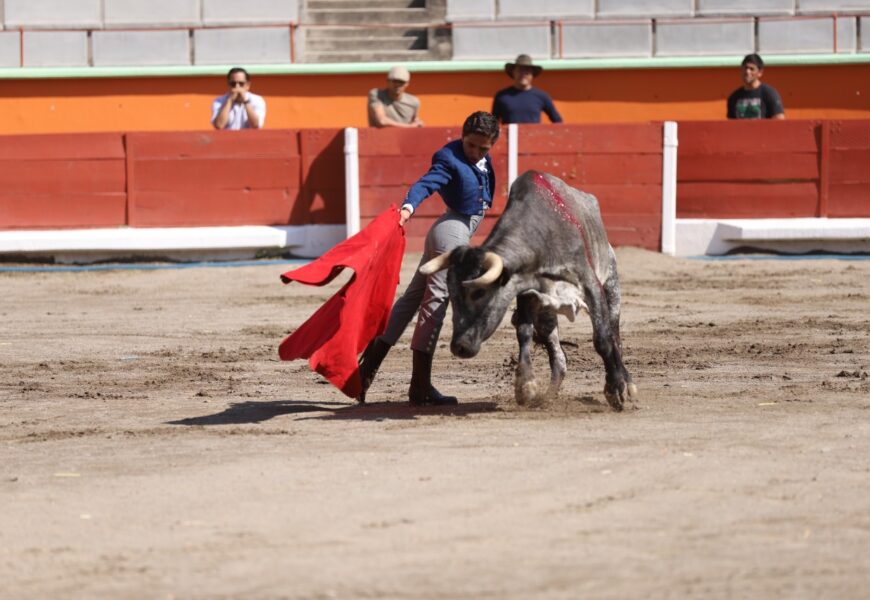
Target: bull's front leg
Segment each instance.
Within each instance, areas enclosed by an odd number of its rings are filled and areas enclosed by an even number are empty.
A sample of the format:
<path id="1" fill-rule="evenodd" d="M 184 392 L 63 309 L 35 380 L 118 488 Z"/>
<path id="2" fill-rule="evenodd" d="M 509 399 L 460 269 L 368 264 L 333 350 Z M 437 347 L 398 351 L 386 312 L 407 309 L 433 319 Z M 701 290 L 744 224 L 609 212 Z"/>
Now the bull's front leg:
<path id="1" fill-rule="evenodd" d="M 551 311 L 542 310 L 538 314 L 535 324 L 535 340 L 543 344 L 548 354 L 551 374 L 550 384 L 546 394 L 547 399 L 556 399 L 567 371 L 567 361 L 559 340 L 558 319 L 557 314 Z"/>
<path id="2" fill-rule="evenodd" d="M 538 384 L 535 379 L 533 367 L 531 360 L 531 349 L 534 332 L 534 324 L 537 305 L 537 299 L 532 296 L 519 295 L 517 299 L 517 308 L 512 318 L 512 322 L 515 328 L 519 347 L 519 355 L 515 375 L 515 395 L 517 403 L 521 405 L 538 405 L 541 401 L 541 396 Z"/>
<path id="3" fill-rule="evenodd" d="M 604 393 L 607 401 L 612 408 L 617 411 L 622 411 L 626 402 L 633 402 L 637 394 L 635 386 L 632 382 L 629 374 L 623 363 L 618 333 L 613 327 L 608 303 L 605 297 L 605 292 L 599 283 L 596 281 L 590 285 L 584 285 L 585 298 L 593 329 L 593 340 L 596 351 L 601 357 L 604 363 L 606 375 Z"/>

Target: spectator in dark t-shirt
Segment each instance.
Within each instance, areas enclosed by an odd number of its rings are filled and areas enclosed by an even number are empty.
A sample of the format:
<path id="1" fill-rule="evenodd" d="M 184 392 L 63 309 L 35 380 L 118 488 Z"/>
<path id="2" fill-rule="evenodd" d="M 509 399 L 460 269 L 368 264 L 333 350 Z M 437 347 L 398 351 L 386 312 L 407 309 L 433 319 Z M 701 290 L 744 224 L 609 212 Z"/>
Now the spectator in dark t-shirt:
<path id="1" fill-rule="evenodd" d="M 493 103 L 492 114 L 504 124 L 517 123 L 541 123 L 541 113 L 545 112 L 553 123 L 561 123 L 562 119 L 549 95 L 543 91 L 532 87 L 532 81 L 543 71 L 542 67 L 534 65 L 530 56 L 521 53 L 514 63 L 505 63 L 505 71 L 514 81 L 514 85 L 499 91 L 495 96 Z"/>
<path id="2" fill-rule="evenodd" d="M 743 86 L 734 91 L 729 97 L 727 103 L 727 118 L 732 119 L 785 119 L 782 102 L 779 94 L 775 88 L 761 82 L 764 68 L 764 62 L 758 54 L 749 54 L 743 60 L 741 66 L 742 72 Z"/>

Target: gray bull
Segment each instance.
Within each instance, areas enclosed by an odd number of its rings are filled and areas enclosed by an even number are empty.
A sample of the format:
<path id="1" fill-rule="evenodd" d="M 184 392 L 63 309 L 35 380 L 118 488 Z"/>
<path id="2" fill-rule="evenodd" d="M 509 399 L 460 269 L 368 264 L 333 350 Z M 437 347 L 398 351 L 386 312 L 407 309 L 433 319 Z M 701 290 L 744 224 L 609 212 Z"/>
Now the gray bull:
<path id="1" fill-rule="evenodd" d="M 573 188 L 551 175 L 530 171 L 517 178 L 512 187 L 506 209 L 483 244 L 478 247 L 461 246 L 422 265 L 420 271 L 428 275 L 447 267 L 449 296 L 453 311 L 452 354 L 462 358 L 472 358 L 497 328 L 515 297 L 518 305 L 513 318 L 519 344 L 519 359 L 516 373 L 515 390 L 518 404 L 540 403 L 557 395 L 566 372 L 566 359 L 559 341 L 557 315 L 562 314 L 572 320 L 580 310 L 587 310 L 592 322 L 594 347 L 603 360 L 606 373 L 604 394 L 611 407 L 618 411 L 635 398 L 636 389 L 623 363 L 619 331 L 620 311 L 620 291 L 614 252 L 607 239 L 596 198 Z M 533 340 L 546 345 L 552 376 L 545 392 L 535 381 L 530 354 L 530 345 Z"/>

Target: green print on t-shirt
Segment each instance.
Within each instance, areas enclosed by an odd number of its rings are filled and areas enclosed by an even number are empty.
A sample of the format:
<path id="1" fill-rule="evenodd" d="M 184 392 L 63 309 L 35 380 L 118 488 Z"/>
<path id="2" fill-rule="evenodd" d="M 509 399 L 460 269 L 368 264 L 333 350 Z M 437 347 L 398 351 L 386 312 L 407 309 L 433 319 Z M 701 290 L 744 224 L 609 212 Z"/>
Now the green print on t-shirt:
<path id="1" fill-rule="evenodd" d="M 762 119 L 761 98 L 743 98 L 736 101 L 736 115 L 738 119 Z"/>

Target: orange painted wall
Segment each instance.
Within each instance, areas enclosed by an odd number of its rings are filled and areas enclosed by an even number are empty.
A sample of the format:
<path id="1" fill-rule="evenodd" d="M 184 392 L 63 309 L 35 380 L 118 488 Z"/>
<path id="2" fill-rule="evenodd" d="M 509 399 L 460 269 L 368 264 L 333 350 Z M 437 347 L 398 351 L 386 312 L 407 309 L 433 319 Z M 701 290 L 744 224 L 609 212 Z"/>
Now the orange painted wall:
<path id="1" fill-rule="evenodd" d="M 83 132 L 209 130 L 211 100 L 225 90 L 222 77 L 186 77 L 5 80 L 0 85 L 0 134 Z M 741 83 L 737 68 L 669 68 L 665 69 L 635 69 L 544 71 L 537 84 L 552 95 L 567 123 L 636 122 L 654 120 L 724 120 L 726 96 Z M 266 97 L 268 108 L 266 129 L 366 126 L 365 96 L 368 89 L 381 85 L 384 77 L 378 74 L 340 75 L 254 75 L 251 90 Z M 764 79 L 779 89 L 783 97 L 787 116 L 792 119 L 870 119 L 870 65 L 774 66 L 767 69 Z M 423 121 L 432 126 L 456 126 L 472 111 L 490 108 L 493 93 L 511 82 L 501 72 L 471 72 L 463 73 L 413 73 L 409 91 L 421 97 Z"/>

